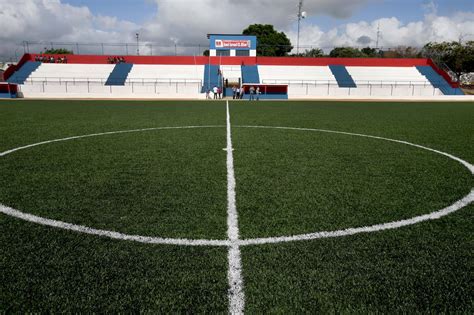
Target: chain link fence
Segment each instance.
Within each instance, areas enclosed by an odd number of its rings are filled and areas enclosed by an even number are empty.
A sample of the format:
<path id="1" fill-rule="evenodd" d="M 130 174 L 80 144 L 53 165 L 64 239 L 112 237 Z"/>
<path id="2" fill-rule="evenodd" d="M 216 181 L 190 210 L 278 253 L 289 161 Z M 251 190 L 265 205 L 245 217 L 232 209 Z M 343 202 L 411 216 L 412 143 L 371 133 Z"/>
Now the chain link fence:
<path id="1" fill-rule="evenodd" d="M 168 44 L 150 42 L 110 43 L 98 43 L 39 41 L 24 41 L 17 44 L 7 56 L 1 57 L 17 60 L 25 53 L 42 53 L 48 50 L 64 48 L 76 54 L 95 55 L 118 55 L 122 56 L 133 55 L 144 55 L 148 56 L 155 55 L 178 56 L 202 56 L 209 50 L 209 43 L 205 42 L 201 43 L 192 43 L 188 44 L 184 43 Z M 265 55 L 275 52 L 282 53 L 287 53 L 291 56 L 296 56 L 296 46 L 284 45 L 258 45 L 258 50 Z M 315 57 L 314 52 L 320 50 L 327 56 L 336 46 L 322 47 L 316 44 L 299 45 L 299 57 Z M 388 57 L 393 57 L 400 51 L 400 47 L 368 47 L 377 52 L 377 56 L 382 56 L 381 52 L 385 52 Z M 366 46 L 348 47 L 359 49 L 367 48 Z M 414 50 L 421 51 L 421 48 L 414 47 Z"/>

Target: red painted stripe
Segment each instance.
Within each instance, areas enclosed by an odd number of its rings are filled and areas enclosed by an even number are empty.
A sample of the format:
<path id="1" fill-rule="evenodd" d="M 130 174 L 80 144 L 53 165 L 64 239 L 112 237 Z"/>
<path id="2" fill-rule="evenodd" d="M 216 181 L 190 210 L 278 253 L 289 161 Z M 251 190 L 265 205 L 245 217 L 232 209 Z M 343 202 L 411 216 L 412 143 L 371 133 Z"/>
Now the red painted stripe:
<path id="1" fill-rule="evenodd" d="M 32 59 L 32 55 L 28 54 L 24 54 L 18 63 L 17 65 L 13 65 L 9 67 L 8 68 L 4 73 L 3 75 L 5 80 L 9 79 L 11 75 L 23 66 L 23 64 L 27 62 L 28 61 L 34 60 L 34 56 Z"/>
<path id="2" fill-rule="evenodd" d="M 356 66 L 361 66 L 368 67 L 372 66 L 383 67 L 410 67 L 415 66 L 428 65 L 428 59 L 403 59 L 381 58 L 296 58 L 286 57 L 282 58 L 268 57 L 258 57 L 258 65 L 277 65 L 300 66 L 326 66 L 333 65 Z"/>
<path id="3" fill-rule="evenodd" d="M 428 62 L 429 67 L 430 66 L 440 75 L 449 83 L 451 87 L 455 88 L 459 88 L 460 86 L 459 82 L 453 82 L 450 76 L 444 71 L 438 68 L 434 62 L 430 59 Z"/>
<path id="4" fill-rule="evenodd" d="M 334 65 L 357 66 L 364 66 L 368 67 L 372 66 L 387 67 L 408 67 L 415 66 L 432 65 L 429 59 L 407 59 L 385 58 L 304 58 L 282 57 L 216 57 L 194 56 L 123 56 L 126 62 L 137 64 L 152 64 L 201 65 L 210 63 L 214 65 L 222 64 L 223 65 L 273 65 L 302 66 L 323 66 Z M 87 64 L 107 64 L 109 56 L 91 55 L 67 55 L 68 63 Z M 35 54 L 27 55 L 28 60 L 34 61 L 35 57 L 41 55 Z M 65 55 L 47 55 L 56 58 L 62 57 Z"/>
<path id="5" fill-rule="evenodd" d="M 166 64 L 189 65 L 197 64 L 202 65 L 210 63 L 216 65 L 220 64 L 225 65 L 263 65 L 316 66 L 341 65 L 350 66 L 369 66 L 392 67 L 406 67 L 427 65 L 431 65 L 429 59 L 407 59 L 385 58 L 304 58 L 282 57 L 216 57 L 194 56 L 124 56 L 125 61 L 129 63 L 140 64 Z M 107 64 L 109 56 L 91 55 L 67 55 L 68 63 L 87 64 Z M 29 61 L 33 61 L 38 54 L 27 55 Z M 65 55 L 46 55 L 52 56 L 56 59 Z"/>

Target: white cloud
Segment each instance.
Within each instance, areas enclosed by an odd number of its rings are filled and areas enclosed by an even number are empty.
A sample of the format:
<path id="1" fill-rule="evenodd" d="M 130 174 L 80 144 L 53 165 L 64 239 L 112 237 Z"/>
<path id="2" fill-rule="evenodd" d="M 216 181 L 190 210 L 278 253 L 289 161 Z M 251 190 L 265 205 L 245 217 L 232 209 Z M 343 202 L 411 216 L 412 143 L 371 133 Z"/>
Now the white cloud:
<path id="1" fill-rule="evenodd" d="M 255 23 L 269 23 L 282 30 L 290 27 L 295 21 L 297 1 L 283 0 L 239 0 L 146 0 L 156 4 L 157 10 L 154 18 L 139 25 L 110 16 L 95 15 L 86 7 L 68 5 L 59 0 L 0 0 L 0 42 L 0 55 L 12 56 L 14 51 L 19 54 L 24 51 L 20 43 L 25 40 L 43 42 L 35 46 L 30 45 L 30 50 L 39 51 L 48 46 L 50 42 L 82 42 L 91 43 L 134 42 L 134 34 L 139 30 L 142 43 L 151 42 L 166 46 L 193 44 L 207 45 L 206 33 L 240 33 L 247 25 Z M 305 1 L 305 10 L 310 14 L 324 14 L 336 17 L 347 17 L 370 0 L 352 0 L 349 5 L 346 0 Z M 154 44 L 153 53 L 174 53 L 174 47 L 166 49 Z M 88 46 L 81 46 L 80 52 L 89 50 Z M 100 47 L 95 47 L 95 52 L 100 52 Z M 145 53 L 149 53 L 151 49 L 146 49 Z M 187 53 L 194 53 L 191 48 Z M 66 48 L 77 49 L 73 46 Z"/>
<path id="2" fill-rule="evenodd" d="M 272 24 L 279 29 L 289 29 L 296 19 L 297 7 L 297 1 L 279 0 L 242 0 L 238 1 L 232 0 L 202 0 L 198 1 L 180 0 L 154 0 L 159 8 L 156 17 L 143 26 L 144 35 L 146 40 L 172 42 L 172 38 L 177 39 L 181 43 L 205 43 L 205 33 L 239 33 L 250 24 L 258 23 L 263 24 L 267 23 Z M 338 17 L 347 17 L 370 0 L 321 0 L 317 1 L 306 1 L 304 9 L 311 15 L 323 14 Z"/>
<path id="3" fill-rule="evenodd" d="M 431 41 L 458 41 L 461 34 L 468 36 L 469 30 L 474 30 L 474 12 L 468 12 L 458 13 L 452 16 L 439 16 L 432 12 L 424 16 L 423 20 L 405 24 L 395 17 L 378 19 L 371 22 L 361 21 L 357 23 L 349 23 L 323 33 L 317 25 L 309 24 L 303 24 L 300 39 L 301 46 L 312 46 L 327 49 L 337 46 L 376 47 L 377 30 L 380 24 L 380 30 L 381 34 L 379 42 L 379 47 L 413 46 L 420 47 Z M 292 43 L 296 43 L 297 34 L 293 30 L 287 33 Z"/>
<path id="4" fill-rule="evenodd" d="M 59 0 L 0 0 L 0 56 L 13 56 L 15 51 L 19 56 L 23 51 L 21 41 L 41 41 L 42 43 L 30 49 L 37 51 L 49 46 L 49 42 L 114 43 L 135 42 L 135 33 L 139 30 L 141 43 L 157 43 L 170 48 L 164 48 L 154 44 L 153 53 L 174 53 L 174 45 L 199 44 L 206 48 L 207 42 L 205 37 L 206 33 L 240 33 L 247 25 L 255 23 L 269 23 L 288 34 L 293 44 L 297 45 L 295 28 L 297 4 L 296 0 L 152 0 L 145 0 L 156 4 L 157 9 L 154 17 L 140 25 L 114 17 L 94 14 L 89 8 L 69 5 Z M 460 34 L 472 33 L 474 26 L 474 12 L 458 13 L 452 16 L 439 16 L 434 2 L 430 2 L 425 8 L 426 15 L 423 20 L 405 24 L 395 17 L 382 18 L 372 21 L 363 21 L 345 24 L 333 29 L 325 31 L 308 20 L 303 21 L 300 44 L 320 47 L 349 46 L 374 46 L 377 35 L 377 27 L 379 23 L 382 34 L 380 46 L 389 47 L 404 45 L 422 46 L 429 41 L 458 40 Z M 327 15 L 339 18 L 349 17 L 356 11 L 376 0 L 324 0 L 312 1 L 306 0 L 304 8 L 310 16 Z M 100 47 L 80 46 L 81 52 L 89 51 L 100 52 Z M 123 46 L 112 51 L 110 47 L 106 47 L 106 53 L 125 53 Z M 196 48 L 182 49 L 177 53 L 200 53 Z M 150 48 L 142 47 L 142 53 L 150 53 Z"/>
<path id="5" fill-rule="evenodd" d="M 14 57 L 14 53 L 18 55 L 23 54 L 22 41 L 43 42 L 37 45 L 30 45 L 31 49 L 38 51 L 49 46 L 49 42 L 101 42 L 106 43 L 132 41 L 134 32 L 140 27 L 136 24 L 126 21 L 121 21 L 114 17 L 95 15 L 86 7 L 78 7 L 63 3 L 59 0 L 0 0 L 0 56 L 7 56 Z M 82 50 L 87 51 L 88 47 L 84 46 Z"/>

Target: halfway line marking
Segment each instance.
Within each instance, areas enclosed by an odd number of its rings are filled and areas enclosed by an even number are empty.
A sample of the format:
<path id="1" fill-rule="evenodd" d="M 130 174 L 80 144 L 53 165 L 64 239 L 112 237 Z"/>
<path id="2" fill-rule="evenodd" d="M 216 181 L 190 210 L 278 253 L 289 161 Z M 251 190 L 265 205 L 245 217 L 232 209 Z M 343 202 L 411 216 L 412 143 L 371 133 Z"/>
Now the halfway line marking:
<path id="1" fill-rule="evenodd" d="M 227 153 L 227 181 L 228 215 L 227 219 L 228 231 L 228 237 L 230 244 L 228 255 L 229 266 L 228 271 L 229 291 L 228 295 L 229 301 L 229 313 L 234 314 L 243 314 L 245 303 L 245 297 L 243 287 L 242 267 L 239 240 L 238 217 L 236 205 L 236 194 L 235 190 L 236 184 L 234 171 L 233 152 L 231 133 L 231 128 L 229 107 L 229 103 L 227 100 L 226 105 L 227 145 L 226 149 Z"/>

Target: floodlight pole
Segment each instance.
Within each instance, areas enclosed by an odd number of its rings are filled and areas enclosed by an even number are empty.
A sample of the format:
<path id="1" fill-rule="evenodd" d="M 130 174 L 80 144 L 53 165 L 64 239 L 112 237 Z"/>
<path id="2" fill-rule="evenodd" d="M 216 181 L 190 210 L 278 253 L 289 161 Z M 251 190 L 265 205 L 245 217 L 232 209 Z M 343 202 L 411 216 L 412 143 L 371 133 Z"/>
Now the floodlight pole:
<path id="1" fill-rule="evenodd" d="M 303 16 L 302 17 L 303 10 L 302 12 L 303 6 L 303 0 L 299 0 L 298 9 L 298 16 L 297 14 L 298 19 L 298 23 L 297 38 L 297 55 L 299 55 L 299 46 L 300 32 L 300 28 L 301 20 Z"/>
<path id="2" fill-rule="evenodd" d="M 136 33 L 137 47 L 137 55 L 140 55 L 139 48 L 139 33 Z"/>
<path id="3" fill-rule="evenodd" d="M 380 23 L 378 23 L 377 32 L 376 46 L 376 50 L 380 49 L 379 48 L 379 41 L 381 33 L 380 30 Z"/>

